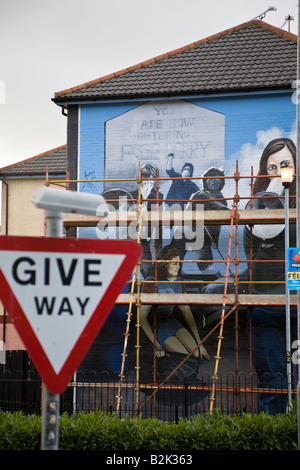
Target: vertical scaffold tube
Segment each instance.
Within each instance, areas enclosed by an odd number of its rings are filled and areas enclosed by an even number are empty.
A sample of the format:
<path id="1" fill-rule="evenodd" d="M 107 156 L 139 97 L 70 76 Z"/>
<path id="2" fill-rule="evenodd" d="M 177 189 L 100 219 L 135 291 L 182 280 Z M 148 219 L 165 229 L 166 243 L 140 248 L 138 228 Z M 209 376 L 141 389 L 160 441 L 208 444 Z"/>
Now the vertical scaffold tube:
<path id="1" fill-rule="evenodd" d="M 239 264 L 238 247 L 239 241 L 238 237 L 239 215 L 238 213 L 239 195 L 238 183 L 240 178 L 238 166 L 238 160 L 236 163 L 236 172 L 234 177 L 236 184 L 235 200 L 236 204 L 235 209 L 235 254 L 234 260 L 235 270 L 235 279 L 234 283 L 235 289 L 235 304 L 237 307 L 235 311 L 235 322 L 234 326 L 235 332 L 235 384 L 234 393 L 236 412 L 238 412 L 240 404 L 239 385 L 239 311 L 238 304 L 239 282 L 239 275 L 238 270 Z"/>
<path id="2" fill-rule="evenodd" d="M 136 418 L 139 414 L 139 401 L 140 379 L 140 356 L 139 352 L 140 348 L 140 306 L 141 282 L 140 275 L 141 259 L 137 266 L 137 280 L 136 309 L 136 370 Z M 143 211 L 143 203 L 141 193 L 141 183 L 142 181 L 141 176 L 141 172 L 140 163 L 139 163 L 138 186 L 138 201 L 137 199 L 138 207 L 138 227 L 137 242 L 140 243 L 142 238 L 140 236 L 141 232 L 142 219 Z"/>
<path id="3" fill-rule="evenodd" d="M 120 378 L 119 382 L 117 400 L 117 411 L 119 414 L 120 406 L 122 385 L 124 376 L 125 362 L 127 355 L 127 349 L 129 334 L 132 313 L 133 295 L 134 297 L 135 282 L 137 270 L 137 266 L 133 273 L 131 284 L 130 301 L 128 310 L 127 314 L 126 327 L 124 335 L 124 341 L 122 357 L 120 374 Z"/>
<path id="4" fill-rule="evenodd" d="M 212 386 L 212 393 L 210 399 L 210 413 L 213 412 L 215 397 L 216 383 L 219 363 L 220 357 L 221 343 L 223 338 L 223 334 L 225 315 L 225 311 L 227 295 L 227 291 L 229 272 L 230 257 L 232 240 L 232 234 L 234 221 L 235 217 L 236 201 L 234 201 L 232 206 L 231 219 L 229 238 L 228 252 L 227 254 L 226 269 L 224 289 L 222 308 L 220 319 L 220 329 L 218 338 L 217 351 L 215 358 L 216 359 L 214 373 L 212 377 L 213 381 Z"/>
<path id="5" fill-rule="evenodd" d="M 123 382 L 125 365 L 125 361 L 127 356 L 127 350 L 128 342 L 132 313 L 132 308 L 136 281 L 137 279 L 137 284 L 140 284 L 140 261 L 139 264 L 136 266 L 132 276 L 130 296 L 130 301 L 128 310 L 127 314 L 126 327 L 124 335 L 124 341 L 122 357 L 119 383 L 117 399 L 117 412 L 119 413 L 120 409 L 121 393 Z M 139 168 L 139 175 L 137 180 L 138 186 L 138 208 L 139 206 L 138 215 L 138 229 L 137 242 L 140 243 L 141 220 L 142 216 L 142 208 L 140 208 L 140 198 L 141 200 L 140 191 L 140 166 Z M 140 292 L 138 289 L 136 302 L 138 306 L 140 302 Z"/>

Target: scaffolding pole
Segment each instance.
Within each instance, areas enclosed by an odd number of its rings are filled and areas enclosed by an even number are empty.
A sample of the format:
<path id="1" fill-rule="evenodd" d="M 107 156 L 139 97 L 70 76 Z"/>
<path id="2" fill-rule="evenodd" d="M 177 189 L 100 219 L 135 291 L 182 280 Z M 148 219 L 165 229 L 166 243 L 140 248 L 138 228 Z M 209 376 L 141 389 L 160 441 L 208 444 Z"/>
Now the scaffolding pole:
<path id="1" fill-rule="evenodd" d="M 216 361 L 215 364 L 214 373 L 212 377 L 213 380 L 212 385 L 212 393 L 210 399 L 210 413 L 212 413 L 214 408 L 215 396 L 216 382 L 218 378 L 217 376 L 220 357 L 221 343 L 223 338 L 223 334 L 225 318 L 225 311 L 227 295 L 227 283 L 229 275 L 229 270 L 230 258 L 232 239 L 233 238 L 232 234 L 233 226 L 235 218 L 235 214 L 237 202 L 235 201 L 232 206 L 231 219 L 230 232 L 228 237 L 229 239 L 226 268 L 225 281 L 223 299 L 222 309 L 220 319 L 220 329 L 218 337 L 217 352 L 215 357 Z"/>
<path id="2" fill-rule="evenodd" d="M 297 214 L 296 219 L 296 237 L 297 247 L 300 247 L 300 173 L 299 175 L 300 169 L 299 153 L 300 145 L 300 105 L 299 101 L 300 97 L 300 3 L 298 0 L 298 29 L 297 52 L 297 70 L 296 93 L 296 140 L 297 138 L 296 147 L 296 190 L 296 210 Z M 298 450 L 300 450 L 300 361 L 298 361 L 297 368 L 298 375 L 297 390 L 297 407 L 298 429 Z M 297 292 L 297 339 L 299 344 L 300 338 L 300 289 Z"/>
<path id="3" fill-rule="evenodd" d="M 239 242 L 238 237 L 239 217 L 237 209 L 239 201 L 239 193 L 238 188 L 239 176 L 238 161 L 236 161 L 236 168 L 235 179 L 236 185 L 235 202 L 236 204 L 234 217 L 235 223 L 235 255 L 234 259 L 235 271 L 235 279 L 234 283 L 235 293 L 235 302 L 238 306 L 238 297 L 239 281 L 238 269 L 239 265 L 238 246 Z M 238 383 L 239 363 L 239 310 L 237 306 L 235 313 L 235 322 L 234 326 L 235 332 L 235 369 L 236 387 Z M 239 394 L 237 388 L 235 389 L 236 409 L 239 410 Z"/>
<path id="4" fill-rule="evenodd" d="M 130 301 L 128 310 L 127 314 L 126 327 L 124 335 L 124 341 L 122 357 L 120 374 L 119 375 L 120 379 L 119 382 L 117 400 L 117 411 L 119 414 L 120 406 L 122 385 L 124 376 L 125 362 L 127 356 L 127 352 L 128 340 L 130 335 L 129 330 L 130 332 L 130 326 L 132 313 L 132 309 L 134 296 L 135 282 L 137 274 L 137 266 L 133 273 L 131 284 Z"/>
<path id="5" fill-rule="evenodd" d="M 122 397 L 121 394 L 124 375 L 125 363 L 127 353 L 128 339 L 130 335 L 130 328 L 132 313 L 133 300 L 135 299 L 137 309 L 137 320 L 136 324 L 137 330 L 137 342 L 136 346 L 137 350 L 136 357 L 136 410 L 138 413 L 139 399 L 138 401 L 139 391 L 139 346 L 139 318 L 140 296 L 140 269 L 141 259 L 139 262 L 135 268 L 132 279 L 131 286 L 130 299 L 129 308 L 127 314 L 126 327 L 124 335 L 124 341 L 121 365 L 120 376 L 117 399 L 117 412 L 121 411 L 120 410 L 120 402 Z M 138 202 L 139 206 L 138 215 L 138 225 L 137 242 L 140 243 L 140 238 L 142 217 L 143 207 L 141 204 L 141 177 L 140 164 L 139 166 L 139 175 L 137 180 L 138 184 Z M 135 298 L 135 285 L 137 286 L 137 293 Z"/>
<path id="6" fill-rule="evenodd" d="M 120 410 L 121 391 L 123 384 L 124 371 L 133 304 L 136 304 L 136 381 L 135 385 L 136 397 L 136 414 L 152 398 L 154 399 L 157 392 L 176 372 L 216 329 L 220 328 L 218 339 L 215 368 L 213 378 L 212 394 L 210 398 L 210 412 L 214 408 L 216 385 L 220 356 L 221 345 L 223 337 L 225 320 L 234 310 L 235 314 L 235 374 L 237 379 L 239 371 L 239 338 L 238 333 L 239 323 L 238 310 L 239 306 L 246 305 L 250 306 L 250 317 L 249 373 L 251 378 L 252 367 L 251 324 L 251 311 L 252 305 L 264 305 L 265 296 L 261 296 L 259 300 L 252 294 L 253 301 L 244 299 L 245 295 L 239 295 L 238 285 L 245 283 L 249 283 L 249 292 L 252 293 L 252 285 L 266 282 L 253 280 L 252 271 L 253 263 L 265 262 L 252 259 L 252 248 L 250 242 L 250 257 L 246 260 L 239 260 L 238 255 L 238 225 L 249 224 L 251 242 L 253 223 L 264 224 L 284 223 L 283 209 L 274 209 L 266 212 L 252 209 L 251 202 L 258 197 L 253 195 L 253 168 L 251 168 L 251 181 L 250 210 L 238 210 L 238 202 L 249 197 L 240 197 L 238 193 L 238 181 L 242 178 L 249 178 L 249 176 L 239 176 L 237 161 L 237 168 L 234 176 L 223 177 L 228 179 L 234 178 L 236 182 L 235 196 L 226 199 L 233 200 L 231 215 L 229 218 L 230 211 L 207 211 L 204 220 L 204 225 L 230 225 L 230 230 L 227 260 L 214 260 L 215 263 L 221 262 L 226 263 L 226 272 L 224 284 L 224 294 L 220 296 L 220 301 L 217 305 L 222 305 L 222 311 L 219 322 L 200 343 L 194 350 L 189 353 L 161 384 L 156 386 L 156 378 L 155 355 L 153 365 L 155 390 L 140 407 L 140 313 L 141 302 L 145 303 L 146 296 L 141 291 L 142 282 L 140 277 L 141 259 L 137 266 L 132 279 L 130 298 L 127 316 L 125 336 L 121 367 L 117 409 Z M 138 183 L 137 213 L 126 215 L 127 223 L 138 220 L 138 242 L 140 243 L 141 226 L 143 222 L 143 202 L 148 200 L 141 198 L 141 174 L 139 165 L 139 178 L 123 179 L 98 180 L 115 182 L 124 181 L 134 181 Z M 236 227 L 235 238 L 235 274 L 234 279 L 235 291 L 233 296 L 227 294 L 229 271 L 233 226 L 234 222 Z M 182 219 L 177 219 L 174 210 L 172 217 L 163 211 L 159 211 L 158 214 L 154 214 L 154 223 L 163 225 L 168 222 L 175 225 Z M 249 264 L 249 281 L 239 281 L 238 276 L 238 265 L 245 262 Z M 208 297 L 206 301 L 203 295 L 195 296 L 191 295 L 189 302 L 201 305 L 216 304 L 216 299 Z M 98 220 L 65 220 L 65 226 L 80 226 L 80 224 L 88 226 L 97 225 Z M 289 222 L 300 224 L 298 218 L 299 206 L 299 190 L 297 200 L 297 209 L 291 211 Z M 157 300 L 152 300 L 153 305 L 164 304 L 169 300 L 163 295 L 157 294 Z M 158 173 L 156 178 L 146 178 L 157 182 L 163 180 L 172 180 L 177 178 L 159 178 Z M 184 294 L 179 294 L 185 299 L 181 300 L 174 296 L 174 303 L 178 304 L 186 302 Z M 298 308 L 298 338 L 300 329 L 299 301 L 300 293 L 297 298 Z M 47 170 L 46 179 L 46 184 L 58 184 L 62 181 L 50 181 Z M 205 283 L 208 281 L 201 280 L 199 281 L 184 281 L 188 284 Z M 275 299 L 269 305 L 281 305 L 282 300 Z M 284 281 L 268 281 L 268 284 L 275 284 L 284 283 Z M 189 221 L 192 225 L 196 219 L 192 213 Z M 225 315 L 225 308 L 231 306 L 229 313 Z M 268 260 L 268 262 L 283 262 L 285 260 Z M 63 181 L 68 184 L 73 181 L 68 179 Z M 264 178 L 267 176 L 259 175 L 255 178 Z M 300 387 L 298 382 L 298 397 L 300 394 Z M 297 237 L 300 232 L 297 224 Z M 164 199 L 160 202 L 171 202 Z M 122 220 L 121 214 L 119 214 L 121 224 Z M 217 284 L 222 281 L 212 281 Z M 239 391 L 235 388 L 236 396 Z M 197 262 L 197 260 L 184 262 Z M 155 407 L 155 400 L 152 401 Z"/>

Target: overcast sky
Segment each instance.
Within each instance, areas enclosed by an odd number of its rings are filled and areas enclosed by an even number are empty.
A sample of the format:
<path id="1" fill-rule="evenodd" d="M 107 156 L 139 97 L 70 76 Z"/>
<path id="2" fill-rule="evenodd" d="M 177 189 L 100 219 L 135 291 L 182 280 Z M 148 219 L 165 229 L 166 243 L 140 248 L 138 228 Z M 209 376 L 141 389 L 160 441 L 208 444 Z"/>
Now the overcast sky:
<path id="1" fill-rule="evenodd" d="M 0 167 L 26 159 L 66 143 L 66 118 L 61 113 L 61 109 L 51 101 L 54 93 L 122 69 L 248 21 L 259 15 L 273 5 L 278 11 L 269 11 L 263 21 L 288 31 L 288 24 L 284 25 L 286 16 L 293 15 L 295 20 L 290 23 L 291 32 L 298 34 L 298 0 L 274 0 L 270 2 L 259 0 L 92 0 L 0 0 Z"/>

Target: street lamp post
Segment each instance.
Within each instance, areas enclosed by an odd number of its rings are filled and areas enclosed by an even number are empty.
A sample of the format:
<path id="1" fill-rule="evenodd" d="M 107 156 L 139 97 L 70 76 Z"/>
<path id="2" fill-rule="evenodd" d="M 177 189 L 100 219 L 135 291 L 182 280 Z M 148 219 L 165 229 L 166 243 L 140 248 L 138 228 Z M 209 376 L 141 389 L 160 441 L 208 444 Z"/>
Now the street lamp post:
<path id="1" fill-rule="evenodd" d="M 285 189 L 285 286 L 286 308 L 286 349 L 287 371 L 287 388 L 288 396 L 287 411 L 290 411 L 291 407 L 291 402 L 292 398 L 291 393 L 291 349 L 290 316 L 290 298 L 288 284 L 288 277 L 287 260 L 289 244 L 289 188 L 293 180 L 294 174 L 294 169 L 291 167 L 282 167 L 281 170 L 281 180 L 283 185 Z"/>

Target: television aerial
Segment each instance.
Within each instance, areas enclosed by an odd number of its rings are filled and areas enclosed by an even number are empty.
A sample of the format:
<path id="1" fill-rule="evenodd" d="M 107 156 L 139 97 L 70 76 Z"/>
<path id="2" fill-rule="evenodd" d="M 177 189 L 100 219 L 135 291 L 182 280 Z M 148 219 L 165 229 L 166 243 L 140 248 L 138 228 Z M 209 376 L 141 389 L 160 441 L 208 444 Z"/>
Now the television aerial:
<path id="1" fill-rule="evenodd" d="M 283 28 L 288 21 L 288 32 L 290 32 L 290 27 L 291 21 L 295 20 L 294 19 L 294 16 L 291 16 L 289 13 L 288 16 L 285 17 L 285 21 L 282 25 L 281 28 Z"/>

